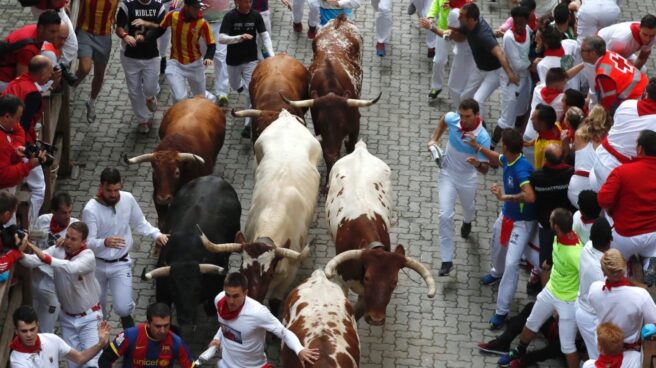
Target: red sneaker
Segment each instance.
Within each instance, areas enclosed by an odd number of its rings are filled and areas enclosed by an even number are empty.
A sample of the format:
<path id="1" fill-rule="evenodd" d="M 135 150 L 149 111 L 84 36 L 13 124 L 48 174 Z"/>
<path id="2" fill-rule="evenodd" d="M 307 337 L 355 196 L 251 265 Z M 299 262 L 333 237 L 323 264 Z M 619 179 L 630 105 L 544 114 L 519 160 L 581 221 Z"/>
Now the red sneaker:
<path id="1" fill-rule="evenodd" d="M 382 57 L 386 56 L 386 52 L 385 45 L 384 43 L 376 43 L 376 52 L 377 56 Z"/>
<path id="2" fill-rule="evenodd" d="M 315 26 L 310 26 L 308 30 L 307 35 L 308 39 L 314 39 L 317 33 L 317 27 Z"/>
<path id="3" fill-rule="evenodd" d="M 293 23 L 293 31 L 297 33 L 298 33 L 302 32 L 303 28 L 302 23 Z"/>

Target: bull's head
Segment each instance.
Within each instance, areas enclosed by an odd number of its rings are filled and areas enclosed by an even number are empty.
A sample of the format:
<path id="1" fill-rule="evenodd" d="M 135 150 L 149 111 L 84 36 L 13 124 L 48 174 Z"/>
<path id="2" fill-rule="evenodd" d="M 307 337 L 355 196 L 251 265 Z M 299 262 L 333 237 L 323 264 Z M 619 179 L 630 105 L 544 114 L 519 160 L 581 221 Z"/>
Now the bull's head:
<path id="1" fill-rule="evenodd" d="M 361 282 L 364 286 L 365 320 L 371 325 L 383 325 L 386 317 L 386 308 L 398 283 L 398 274 L 400 269 L 407 267 L 417 272 L 426 282 L 428 286 L 428 297 L 433 298 L 436 292 L 435 282 L 429 270 L 423 264 L 405 255 L 405 251 L 402 245 L 397 246 L 393 253 L 384 249 L 383 243 L 373 242 L 368 249 L 359 249 L 346 251 L 335 256 L 325 267 L 326 276 L 330 278 L 334 276 L 340 263 L 350 260 L 359 260 L 363 268 L 363 274 Z"/>
<path id="2" fill-rule="evenodd" d="M 211 252 L 233 252 L 240 253 L 242 257 L 242 261 L 240 271 L 248 278 L 248 295 L 260 302 L 265 298 L 274 274 L 277 263 L 284 258 L 295 260 L 301 259 L 304 254 L 295 251 L 288 248 L 290 244 L 289 241 L 281 247 L 275 245 L 273 241 L 268 237 L 256 239 L 254 242 L 247 243 L 242 233 L 238 232 L 236 236 L 235 243 L 215 244 L 210 241 L 203 235 L 201 238 L 206 249 Z"/>
<path id="3" fill-rule="evenodd" d="M 156 204 L 166 206 L 170 204 L 175 194 L 181 185 L 181 174 L 180 167 L 182 163 L 189 162 L 195 162 L 202 166 L 206 163 L 203 158 L 197 155 L 190 153 L 182 153 L 175 151 L 156 151 L 156 152 L 145 154 L 130 158 L 125 155 L 123 157 L 126 164 L 137 164 L 146 162 L 150 162 L 153 170 L 152 172 L 154 199 Z"/>

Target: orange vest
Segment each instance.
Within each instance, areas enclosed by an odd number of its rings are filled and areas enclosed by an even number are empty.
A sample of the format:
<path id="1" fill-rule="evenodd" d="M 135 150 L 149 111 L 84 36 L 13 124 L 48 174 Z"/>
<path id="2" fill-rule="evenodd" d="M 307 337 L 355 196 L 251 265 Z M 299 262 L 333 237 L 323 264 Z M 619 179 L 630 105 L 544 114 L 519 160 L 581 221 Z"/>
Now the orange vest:
<path id="1" fill-rule="evenodd" d="M 596 68 L 596 75 L 605 75 L 611 78 L 616 84 L 617 91 L 604 91 L 604 94 L 617 94 L 619 100 L 635 99 L 639 99 L 642 95 L 648 83 L 648 79 L 646 75 L 632 65 L 630 62 L 620 55 L 611 51 L 607 51 L 605 55 L 598 61 Z M 602 95 L 601 98 L 606 97 Z"/>

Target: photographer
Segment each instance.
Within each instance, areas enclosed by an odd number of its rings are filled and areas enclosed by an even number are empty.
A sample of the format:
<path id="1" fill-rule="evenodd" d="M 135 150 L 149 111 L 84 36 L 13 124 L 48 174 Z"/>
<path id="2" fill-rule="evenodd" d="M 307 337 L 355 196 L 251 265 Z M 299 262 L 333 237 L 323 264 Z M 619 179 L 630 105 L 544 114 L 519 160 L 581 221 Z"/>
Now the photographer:
<path id="1" fill-rule="evenodd" d="M 16 197 L 12 194 L 5 191 L 0 191 L 0 248 L 3 252 L 0 256 L 0 282 L 5 281 L 8 277 L 8 272 L 16 261 L 23 257 L 22 253 L 27 246 L 27 242 L 22 240 L 18 237 L 15 224 L 5 228 L 5 225 L 12 219 L 18 203 Z M 4 253 L 7 249 L 9 251 Z"/>

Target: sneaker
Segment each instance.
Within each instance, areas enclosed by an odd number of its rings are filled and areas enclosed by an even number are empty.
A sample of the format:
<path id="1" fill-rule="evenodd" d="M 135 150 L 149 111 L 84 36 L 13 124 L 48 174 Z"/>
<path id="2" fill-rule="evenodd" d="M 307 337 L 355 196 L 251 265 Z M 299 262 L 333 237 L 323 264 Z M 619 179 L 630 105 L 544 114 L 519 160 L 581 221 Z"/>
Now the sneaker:
<path id="1" fill-rule="evenodd" d="M 496 330 L 501 328 L 504 324 L 507 317 L 507 315 L 494 314 L 490 319 L 489 322 L 491 331 L 492 330 Z"/>
<path id="2" fill-rule="evenodd" d="M 146 134 L 149 133 L 150 129 L 150 125 L 149 122 L 141 122 L 138 124 L 137 131 L 142 134 Z"/>
<path id="3" fill-rule="evenodd" d="M 407 13 L 408 15 L 412 15 L 416 13 L 416 8 L 415 4 L 411 2 L 408 6 L 407 9 Z"/>
<path id="4" fill-rule="evenodd" d="M 298 33 L 302 32 L 303 28 L 302 23 L 293 23 L 293 31 L 297 33 Z"/>
<path id="5" fill-rule="evenodd" d="M 463 223 L 460 229 L 460 233 L 462 238 L 467 239 L 469 236 L 471 232 L 471 230 L 472 224 L 470 223 L 463 222 Z"/>
<path id="6" fill-rule="evenodd" d="M 510 347 L 509 345 L 503 344 L 498 341 L 498 339 L 493 339 L 486 343 L 479 343 L 478 346 L 481 351 L 488 353 L 503 355 L 504 354 L 508 354 Z"/>
<path id="7" fill-rule="evenodd" d="M 218 99 L 218 105 L 221 107 L 227 107 L 229 104 L 229 100 L 227 96 L 223 95 L 220 95 Z"/>
<path id="8" fill-rule="evenodd" d="M 96 119 L 95 104 L 92 104 L 88 99 L 85 104 L 86 106 L 86 114 L 87 122 L 90 124 L 94 123 Z"/>
<path id="9" fill-rule="evenodd" d="M 491 274 L 486 274 L 485 276 L 481 277 L 480 282 L 482 284 L 488 286 L 496 284 L 502 278 L 500 277 L 495 277 Z"/>
<path id="10" fill-rule="evenodd" d="M 155 112 L 157 111 L 158 102 L 156 97 L 151 97 L 146 100 L 146 104 L 149 111 L 154 113 Z"/>
<path id="11" fill-rule="evenodd" d="M 308 39 L 314 39 L 317 33 L 317 27 L 315 26 L 309 26 L 309 28 L 307 34 Z"/>
<path id="12" fill-rule="evenodd" d="M 377 56 L 382 57 L 386 56 L 385 44 L 383 43 L 376 43 L 376 52 Z"/>
<path id="13" fill-rule="evenodd" d="M 427 57 L 432 59 L 433 58 L 435 57 L 435 48 L 428 48 L 427 51 Z"/>
<path id="14" fill-rule="evenodd" d="M 441 89 L 431 89 L 431 90 L 428 95 L 429 99 L 431 100 L 435 100 L 441 92 Z"/>
<path id="15" fill-rule="evenodd" d="M 251 127 L 249 126 L 245 126 L 242 131 L 241 133 L 241 137 L 244 138 L 251 138 Z"/>
<path id="16" fill-rule="evenodd" d="M 439 272 L 439 276 L 447 276 L 451 271 L 453 267 L 453 262 L 442 262 L 442 264 Z"/>
<path id="17" fill-rule="evenodd" d="M 508 354 L 501 356 L 498 361 L 498 365 L 501 367 L 507 367 L 511 366 L 512 362 L 520 359 L 521 358 L 519 353 L 517 349 L 516 348 L 509 351 Z"/>

